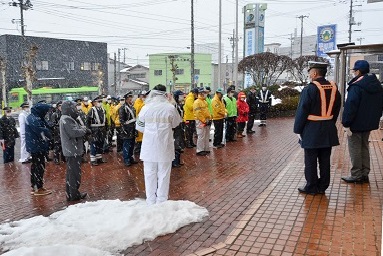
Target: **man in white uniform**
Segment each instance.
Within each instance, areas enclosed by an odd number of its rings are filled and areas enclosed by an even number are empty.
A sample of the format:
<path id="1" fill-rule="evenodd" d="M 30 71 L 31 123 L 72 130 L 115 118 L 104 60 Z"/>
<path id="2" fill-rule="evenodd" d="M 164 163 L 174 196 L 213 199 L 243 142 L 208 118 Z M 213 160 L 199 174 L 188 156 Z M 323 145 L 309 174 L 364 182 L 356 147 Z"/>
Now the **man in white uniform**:
<path id="1" fill-rule="evenodd" d="M 144 170 L 146 194 L 146 200 L 148 205 L 164 202 L 168 199 L 170 176 L 172 162 L 175 157 L 174 141 L 173 136 L 173 129 L 179 125 L 182 121 L 176 109 L 168 100 L 166 96 L 166 87 L 159 84 L 152 89 L 147 98 L 145 105 L 141 110 L 136 123 L 136 129 L 144 134 L 141 149 L 140 158 L 144 163 Z"/>
<path id="2" fill-rule="evenodd" d="M 20 107 L 22 108 L 22 110 L 19 115 L 18 119 L 20 128 L 20 157 L 19 162 L 24 163 L 22 164 L 30 163 L 30 155 L 26 150 L 25 131 L 26 119 L 27 117 L 30 113 L 29 105 L 28 102 L 24 102 Z"/>

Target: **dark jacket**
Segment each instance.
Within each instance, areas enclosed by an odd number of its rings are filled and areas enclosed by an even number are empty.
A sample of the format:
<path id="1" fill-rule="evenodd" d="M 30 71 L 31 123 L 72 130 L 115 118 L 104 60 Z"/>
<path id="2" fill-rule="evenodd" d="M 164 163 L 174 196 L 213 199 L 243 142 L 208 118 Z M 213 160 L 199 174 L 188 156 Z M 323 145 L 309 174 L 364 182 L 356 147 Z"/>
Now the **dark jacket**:
<path id="1" fill-rule="evenodd" d="M 379 122 L 382 115 L 383 101 L 383 90 L 382 86 L 374 74 L 367 74 L 362 77 L 354 77 L 349 83 L 347 99 L 345 103 L 342 119 L 342 123 L 344 127 L 350 127 L 351 132 L 364 132 L 374 130 L 379 128 Z"/>
<path id="2" fill-rule="evenodd" d="M 5 147 L 9 148 L 14 146 L 15 144 L 16 138 L 19 138 L 19 134 L 16 128 L 16 122 L 14 118 L 12 117 L 8 117 L 4 114 L 0 119 L 0 140 L 4 140 L 5 146 Z"/>
<path id="3" fill-rule="evenodd" d="M 302 90 L 298 107 L 295 118 L 294 129 L 294 133 L 301 135 L 302 139 L 301 144 L 302 148 L 325 148 L 339 145 L 339 141 L 337 133 L 336 122 L 340 111 L 341 103 L 341 97 L 339 91 L 337 90 L 332 112 L 333 117 L 331 120 L 319 121 L 312 121 L 308 120 L 308 115 L 314 115 L 321 116 L 321 100 L 319 91 L 316 85 L 310 83 Z M 329 105 L 331 90 L 325 90 L 326 96 L 327 106 Z M 321 84 L 331 84 L 323 78 L 318 78 L 317 81 Z"/>
<path id="4" fill-rule="evenodd" d="M 255 114 L 257 110 L 257 106 L 258 104 L 257 100 L 257 96 L 256 92 L 252 93 L 253 92 L 249 91 L 246 98 L 246 101 L 249 106 L 250 109 L 249 114 Z"/>
<path id="5" fill-rule="evenodd" d="M 52 138 L 52 135 L 47 123 L 44 118 L 50 108 L 50 105 L 43 103 L 38 103 L 31 108 L 31 114 L 27 117 L 26 124 L 26 146 L 27 152 L 32 153 L 44 153 L 48 151 L 49 147 L 48 140 Z"/>
<path id="6" fill-rule="evenodd" d="M 176 150 L 180 151 L 185 148 L 185 134 L 184 130 L 185 130 L 184 124 L 182 121 L 177 127 L 173 129 L 174 133 L 173 134 L 174 138 L 174 142 L 175 150 L 178 151 Z M 183 106 L 176 102 L 175 107 L 181 118 L 182 120 L 183 118 Z"/>
<path id="7" fill-rule="evenodd" d="M 86 133 L 87 129 L 86 127 L 81 127 L 76 121 L 77 116 L 78 118 L 78 113 L 76 107 L 76 103 L 69 101 L 64 101 L 62 104 L 62 114 L 59 123 L 60 132 L 61 136 L 61 142 L 63 151 L 63 155 L 67 157 L 76 156 L 81 156 L 83 153 L 83 137 Z"/>
<path id="8" fill-rule="evenodd" d="M 107 127 L 106 115 L 105 110 L 101 107 L 97 107 L 93 106 L 89 111 L 87 115 L 87 124 L 86 122 L 87 128 L 89 128 L 92 132 L 90 141 L 94 142 L 100 142 L 105 140 Z M 102 126 L 94 126 L 97 125 L 96 111 L 97 111 L 99 118 L 100 124 L 105 124 Z"/>
<path id="9" fill-rule="evenodd" d="M 119 110 L 119 118 L 121 125 L 122 128 L 121 139 L 132 139 L 136 137 L 135 121 L 131 121 L 131 120 L 135 120 L 136 116 L 136 114 L 135 110 L 132 105 L 127 105 L 126 103 L 120 107 Z M 129 108 L 132 112 L 132 113 L 127 109 Z M 126 123 L 129 122 L 129 124 Z"/>
<path id="10" fill-rule="evenodd" d="M 62 114 L 60 110 L 59 109 L 55 109 L 57 110 L 52 114 L 50 118 L 50 122 L 52 126 L 53 130 L 53 138 L 56 142 L 60 142 L 60 133 L 59 122 Z"/>

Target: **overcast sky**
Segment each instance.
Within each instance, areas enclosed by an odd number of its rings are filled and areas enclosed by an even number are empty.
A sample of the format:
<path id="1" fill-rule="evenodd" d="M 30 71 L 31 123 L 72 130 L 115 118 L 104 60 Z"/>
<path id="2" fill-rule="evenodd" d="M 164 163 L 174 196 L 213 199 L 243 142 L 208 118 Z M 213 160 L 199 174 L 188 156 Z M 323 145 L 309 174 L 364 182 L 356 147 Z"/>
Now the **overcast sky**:
<path id="1" fill-rule="evenodd" d="M 190 45 L 190 6 L 191 0 L 86 0 L 30 0 L 34 8 L 24 12 L 26 31 L 26 35 L 104 42 L 108 43 L 108 52 L 113 54 L 119 48 L 126 48 L 126 62 L 133 64 L 139 63 L 147 64 L 147 54 L 156 53 L 190 51 L 186 48 Z M 296 27 L 300 36 L 300 21 L 296 16 L 303 15 L 310 16 L 304 19 L 304 35 L 316 35 L 317 26 L 329 24 L 337 24 L 337 43 L 348 42 L 348 20 L 350 1 L 320 0 L 268 0 L 262 2 L 267 3 L 265 31 L 265 43 L 280 43 L 284 46 L 290 46 L 290 35 Z M 383 3 L 367 4 L 367 1 L 355 1 L 354 11 L 355 22 L 361 22 L 360 26 L 352 27 L 362 32 L 353 32 L 352 39 L 358 44 L 357 38 L 362 38 L 362 44 L 383 43 Z M 218 43 L 218 37 L 219 0 L 195 0 L 195 44 L 210 43 Z M 19 8 L 8 5 L 11 0 L 0 0 L 0 34 L 20 34 L 20 27 L 10 21 L 21 18 Z M 224 56 L 228 55 L 230 61 L 231 49 L 229 38 L 232 34 L 235 27 L 235 0 L 222 0 L 223 18 L 223 31 L 222 40 L 225 49 Z M 239 43 L 240 55 L 242 51 L 243 37 L 243 15 L 241 10 L 244 5 L 254 2 L 239 0 L 239 34 L 241 38 Z"/>

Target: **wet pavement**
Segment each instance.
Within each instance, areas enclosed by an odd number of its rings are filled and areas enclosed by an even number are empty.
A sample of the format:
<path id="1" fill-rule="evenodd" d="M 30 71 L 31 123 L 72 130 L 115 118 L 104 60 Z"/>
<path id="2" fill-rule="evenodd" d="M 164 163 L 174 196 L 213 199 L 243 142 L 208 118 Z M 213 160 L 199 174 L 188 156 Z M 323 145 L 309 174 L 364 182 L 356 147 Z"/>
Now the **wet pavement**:
<path id="1" fill-rule="evenodd" d="M 349 174 L 350 165 L 347 147 L 346 135 L 339 129 L 341 146 L 333 147 L 331 175 L 331 184 L 325 195 L 301 195 L 296 188 L 305 184 L 303 169 L 303 151 L 297 143 L 297 138 L 292 132 L 293 118 L 277 118 L 269 120 L 267 127 L 254 127 L 256 133 L 228 143 L 226 147 L 219 149 L 212 149 L 210 156 L 195 156 L 195 149 L 186 149 L 182 156 L 185 166 L 171 170 L 170 200 L 189 200 L 209 209 L 209 218 L 200 223 L 195 223 L 182 228 L 176 232 L 127 249 L 122 253 L 126 255 L 374 255 L 380 255 L 382 241 L 383 153 L 382 130 L 372 132 L 370 139 L 371 163 L 370 184 L 345 184 L 339 178 Z M 50 196 L 36 197 L 30 195 L 29 164 L 0 164 L 0 221 L 27 218 L 41 214 L 48 215 L 67 206 L 65 195 L 65 163 L 58 166 L 49 162 L 45 176 L 45 186 L 54 191 Z M 123 166 L 122 157 L 119 153 L 113 152 L 105 155 L 108 163 L 95 167 L 84 163 L 81 190 L 89 193 L 88 201 L 107 199 L 129 200 L 136 198 L 145 198 L 142 163 L 129 167 Z"/>

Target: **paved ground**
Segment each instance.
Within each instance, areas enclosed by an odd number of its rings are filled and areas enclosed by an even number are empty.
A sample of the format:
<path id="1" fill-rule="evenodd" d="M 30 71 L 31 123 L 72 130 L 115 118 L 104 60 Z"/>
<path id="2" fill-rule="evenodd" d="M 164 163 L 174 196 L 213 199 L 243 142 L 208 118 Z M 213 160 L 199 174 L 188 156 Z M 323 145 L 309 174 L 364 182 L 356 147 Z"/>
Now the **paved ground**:
<path id="1" fill-rule="evenodd" d="M 293 118 L 280 118 L 270 120 L 266 128 L 254 128 L 256 133 L 234 142 L 228 143 L 226 148 L 213 149 L 210 156 L 196 157 L 194 149 L 187 149 L 183 155 L 184 167 L 172 170 L 170 200 L 190 200 L 209 209 L 210 217 L 203 222 L 189 225 L 172 234 L 160 237 L 154 240 L 125 250 L 124 255 L 376 255 L 380 255 L 381 250 L 383 186 L 383 146 L 381 130 L 372 133 L 370 146 L 372 169 L 370 176 L 370 184 L 346 184 L 340 181 L 340 177 L 348 174 L 349 160 L 345 134 L 340 132 L 341 146 L 333 148 L 332 163 L 332 182 L 325 195 L 314 196 L 298 194 L 297 187 L 305 184 L 303 172 L 303 152 L 297 143 L 297 138 L 292 132 Z M 52 195 L 36 198 L 29 195 L 29 165 L 15 164 L 0 164 L 0 222 L 8 219 L 15 220 L 34 216 L 39 214 L 48 215 L 69 205 L 65 200 L 65 165 L 58 166 L 48 163 L 45 177 L 46 187 L 55 190 Z M 84 164 L 82 190 L 91 194 L 88 200 L 113 199 L 129 200 L 138 197 L 145 198 L 142 164 L 127 168 L 122 165 L 122 156 L 114 152 L 105 156 L 109 163 L 91 168 L 89 164 Z"/>

